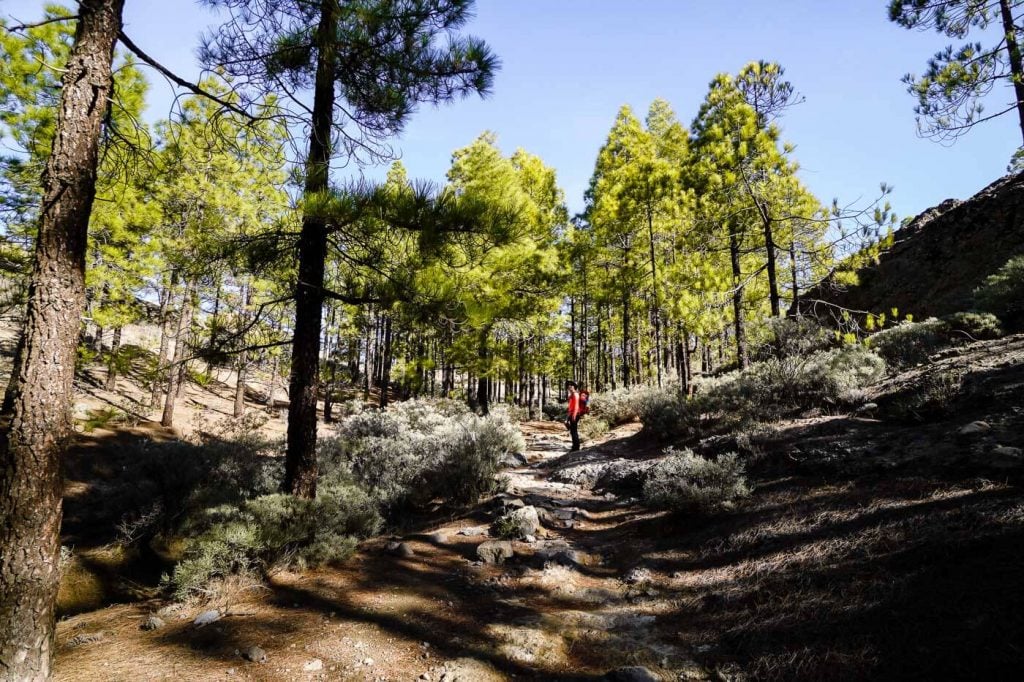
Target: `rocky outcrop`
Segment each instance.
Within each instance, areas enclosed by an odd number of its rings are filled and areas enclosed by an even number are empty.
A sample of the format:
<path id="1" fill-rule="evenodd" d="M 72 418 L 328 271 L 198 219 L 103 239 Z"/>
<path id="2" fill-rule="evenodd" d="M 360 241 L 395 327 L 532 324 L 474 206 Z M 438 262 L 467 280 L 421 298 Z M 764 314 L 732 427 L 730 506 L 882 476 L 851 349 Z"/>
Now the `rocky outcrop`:
<path id="1" fill-rule="evenodd" d="M 907 225 L 894 233 L 894 245 L 882 254 L 878 263 L 858 271 L 858 285 L 845 288 L 830 279 L 803 295 L 799 310 L 828 318 L 833 304 L 849 310 L 888 314 L 895 307 L 902 319 L 908 313 L 919 319 L 967 310 L 973 308 L 973 292 L 983 281 L 1013 257 L 1024 253 L 1024 173 L 1002 178 L 966 201 L 948 200 L 922 213 Z"/>

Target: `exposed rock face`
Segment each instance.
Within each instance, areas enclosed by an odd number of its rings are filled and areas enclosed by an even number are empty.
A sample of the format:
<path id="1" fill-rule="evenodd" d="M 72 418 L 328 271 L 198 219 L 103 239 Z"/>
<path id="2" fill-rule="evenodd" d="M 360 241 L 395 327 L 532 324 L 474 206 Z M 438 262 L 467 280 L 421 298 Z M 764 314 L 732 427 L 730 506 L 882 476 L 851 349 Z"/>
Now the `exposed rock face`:
<path id="1" fill-rule="evenodd" d="M 829 279 L 818 287 L 805 293 L 800 302 L 800 311 L 828 317 L 828 306 L 814 300 L 833 303 L 848 309 L 888 314 L 892 308 L 898 309 L 900 317 L 912 313 L 917 320 L 972 309 L 973 292 L 981 283 L 1014 256 L 1024 254 L 1024 173 L 1000 179 L 966 201 L 947 200 L 921 214 L 905 227 L 895 232 L 893 246 L 881 256 L 878 264 L 858 271 L 859 285 L 844 290 Z"/>

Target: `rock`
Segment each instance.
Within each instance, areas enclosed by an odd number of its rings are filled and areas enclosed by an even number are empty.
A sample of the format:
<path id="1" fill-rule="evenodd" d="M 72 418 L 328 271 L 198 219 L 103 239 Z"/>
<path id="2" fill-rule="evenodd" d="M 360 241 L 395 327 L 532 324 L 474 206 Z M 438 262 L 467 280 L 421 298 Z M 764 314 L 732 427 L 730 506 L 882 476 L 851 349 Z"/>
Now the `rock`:
<path id="1" fill-rule="evenodd" d="M 512 558 L 514 554 L 513 548 L 511 542 L 503 540 L 491 540 L 481 543 L 477 548 L 477 555 L 484 563 L 491 564 L 502 564 L 506 560 Z"/>
<path id="2" fill-rule="evenodd" d="M 1024 452 L 1020 448 L 998 445 L 992 451 L 990 457 L 987 462 L 990 467 L 1001 469 L 1013 469 L 1024 465 Z"/>
<path id="3" fill-rule="evenodd" d="M 853 412 L 858 415 L 863 414 L 871 413 L 878 409 L 878 404 L 873 402 L 869 402 L 862 405 Z"/>
<path id="4" fill-rule="evenodd" d="M 394 541 L 387 544 L 387 551 L 393 555 L 405 558 L 409 558 L 415 556 L 415 552 L 409 544 L 405 542 Z"/>
<path id="5" fill-rule="evenodd" d="M 161 618 L 155 615 L 151 615 L 141 624 L 141 629 L 147 631 L 157 630 L 164 627 L 167 624 Z"/>
<path id="6" fill-rule="evenodd" d="M 974 421 L 962 427 L 958 432 L 958 436 L 971 436 L 980 435 L 988 432 L 991 430 L 991 426 L 987 423 L 983 421 Z"/>
<path id="7" fill-rule="evenodd" d="M 194 620 L 193 623 L 196 627 L 202 627 L 218 621 L 223 617 L 219 610 L 214 609 L 201 612 Z"/>
<path id="8" fill-rule="evenodd" d="M 537 540 L 536 536 L 532 535 L 528 535 L 524 538 L 524 542 L 529 543 L 527 544 L 532 544 L 537 542 Z"/>
<path id="9" fill-rule="evenodd" d="M 507 512 L 516 509 L 520 509 L 526 506 L 525 502 L 522 499 L 513 497 L 503 496 L 498 499 L 503 512 Z"/>
<path id="10" fill-rule="evenodd" d="M 440 531 L 432 533 L 428 536 L 429 541 L 435 544 L 440 545 L 444 545 L 448 543 L 448 537 L 447 533 Z"/>
<path id="11" fill-rule="evenodd" d="M 431 676 L 429 672 L 425 672 L 420 675 L 418 679 L 423 681 L 426 682 L 430 682 L 431 678 Z"/>
<path id="12" fill-rule="evenodd" d="M 365 666 L 369 667 L 374 665 L 374 663 L 375 663 L 373 659 L 368 657 L 362 660 L 362 665 Z"/>
<path id="13" fill-rule="evenodd" d="M 631 666 L 618 669 L 608 673 L 603 678 L 609 682 L 660 682 L 660 678 L 648 669 L 640 666 Z"/>
<path id="14" fill-rule="evenodd" d="M 322 670 L 324 666 L 321 659 L 314 659 L 304 664 L 303 669 L 306 672 L 318 672 Z"/>
<path id="15" fill-rule="evenodd" d="M 634 567 L 623 576 L 623 582 L 630 584 L 646 583 L 652 581 L 653 575 L 649 569 L 642 567 Z"/>
<path id="16" fill-rule="evenodd" d="M 267 654 L 261 647 L 254 645 L 245 649 L 240 653 L 245 660 L 256 663 L 266 663 L 267 659 Z"/>
<path id="17" fill-rule="evenodd" d="M 518 467 L 527 466 L 529 462 L 524 454 L 516 452 L 506 454 L 500 461 L 500 465 L 508 467 Z"/>
<path id="18" fill-rule="evenodd" d="M 486 527 L 469 527 L 461 529 L 457 532 L 457 535 L 473 537 L 474 536 L 483 536 L 488 534 Z"/>
<path id="19" fill-rule="evenodd" d="M 1013 447 L 1000 445 L 992 450 L 993 455 L 1004 457 L 1012 457 L 1019 458 L 1024 456 L 1024 449 Z"/>
<path id="20" fill-rule="evenodd" d="M 540 520 L 537 508 L 532 506 L 527 506 L 513 510 L 500 517 L 495 523 L 495 529 L 500 531 L 498 535 L 523 539 L 528 536 L 537 534 L 540 528 Z"/>

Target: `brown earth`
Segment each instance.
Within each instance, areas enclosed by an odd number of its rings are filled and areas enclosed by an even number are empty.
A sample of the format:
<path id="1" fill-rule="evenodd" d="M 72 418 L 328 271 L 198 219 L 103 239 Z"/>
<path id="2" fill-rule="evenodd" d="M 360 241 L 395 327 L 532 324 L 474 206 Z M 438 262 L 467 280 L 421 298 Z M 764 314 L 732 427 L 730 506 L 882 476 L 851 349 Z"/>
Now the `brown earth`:
<path id="1" fill-rule="evenodd" d="M 639 665 L 661 680 L 819 679 L 1016 679 L 1024 663 L 1024 587 L 1020 580 L 1024 551 L 1024 335 L 951 349 L 873 389 L 857 414 L 815 414 L 689 444 L 706 455 L 737 450 L 748 460 L 752 494 L 732 511 L 710 517 L 676 516 L 646 509 L 624 489 L 616 495 L 554 480 L 571 465 L 657 458 L 663 448 L 630 423 L 569 457 L 563 427 L 549 422 L 524 423 L 530 465 L 508 471 L 510 493 L 470 508 L 438 511 L 411 524 L 402 536 L 367 541 L 346 565 L 302 573 L 276 573 L 266 584 L 240 583 L 208 603 L 170 604 L 159 593 L 160 557 L 124 557 L 112 545 L 113 530 L 90 515 L 102 507 L 102 481 L 125 474 L 117 454 L 133 441 L 176 436 L 151 425 L 83 433 L 67 464 L 65 544 L 72 544 L 82 567 L 62 588 L 94 599 L 58 624 L 57 680 L 555 680 L 596 679 L 621 666 Z M 544 528 L 534 543 L 516 542 L 514 559 L 498 567 L 478 563 L 476 551 L 497 509 L 512 498 L 544 510 Z M 191 387 L 188 423 L 207 423 L 206 413 L 226 407 L 230 386 Z M 266 663 L 247 662 L 240 653 L 257 644 L 266 652 Z M 155 631 L 141 630 L 145 618 L 158 611 L 167 625 Z M 204 628 L 192 624 L 198 615 L 215 608 L 220 618 Z M 402 557 L 387 549 L 391 540 L 404 540 L 415 553 Z M 951 375 L 957 390 L 928 399 L 929 386 L 948 386 Z M 986 425 L 975 434 L 960 434 L 962 427 L 981 419 Z"/>

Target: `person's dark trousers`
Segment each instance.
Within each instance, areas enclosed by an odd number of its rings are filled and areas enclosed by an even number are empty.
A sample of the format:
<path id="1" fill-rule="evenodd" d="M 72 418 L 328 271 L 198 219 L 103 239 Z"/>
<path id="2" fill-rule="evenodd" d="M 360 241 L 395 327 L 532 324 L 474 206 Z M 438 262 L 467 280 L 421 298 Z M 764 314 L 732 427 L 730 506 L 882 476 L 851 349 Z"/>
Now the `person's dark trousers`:
<path id="1" fill-rule="evenodd" d="M 571 435 L 572 441 L 572 451 L 578 451 L 580 448 L 580 442 L 578 430 L 579 416 L 573 418 L 571 417 L 567 419 L 566 423 Z"/>

